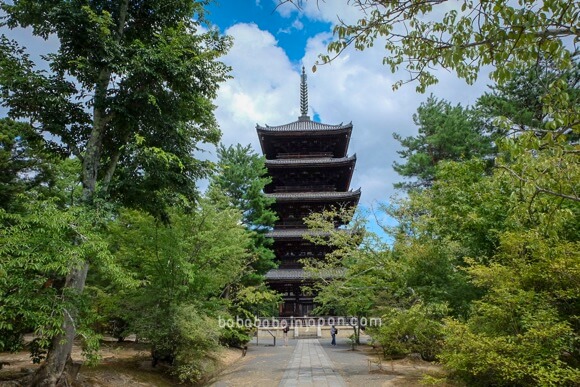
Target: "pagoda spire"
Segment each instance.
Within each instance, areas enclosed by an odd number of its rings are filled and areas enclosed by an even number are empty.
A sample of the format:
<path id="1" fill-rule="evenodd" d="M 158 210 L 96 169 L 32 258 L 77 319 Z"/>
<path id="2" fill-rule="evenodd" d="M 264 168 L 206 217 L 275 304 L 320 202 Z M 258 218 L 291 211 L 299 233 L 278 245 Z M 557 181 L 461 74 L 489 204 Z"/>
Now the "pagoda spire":
<path id="1" fill-rule="evenodd" d="M 302 70 L 300 90 L 300 103 L 301 115 L 299 118 L 300 121 L 310 121 L 310 117 L 308 115 L 308 97 L 307 76 L 303 65 Z"/>

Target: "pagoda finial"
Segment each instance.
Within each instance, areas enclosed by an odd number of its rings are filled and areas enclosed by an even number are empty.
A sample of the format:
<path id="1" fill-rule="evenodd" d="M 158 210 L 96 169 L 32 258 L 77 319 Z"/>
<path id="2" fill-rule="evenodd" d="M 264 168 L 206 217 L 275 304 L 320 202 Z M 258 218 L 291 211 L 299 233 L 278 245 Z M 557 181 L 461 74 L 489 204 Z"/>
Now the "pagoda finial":
<path id="1" fill-rule="evenodd" d="M 307 76 L 303 65 L 302 70 L 300 90 L 300 101 L 301 117 L 298 118 L 301 120 L 310 120 L 310 117 L 308 115 L 308 95 L 307 80 Z"/>

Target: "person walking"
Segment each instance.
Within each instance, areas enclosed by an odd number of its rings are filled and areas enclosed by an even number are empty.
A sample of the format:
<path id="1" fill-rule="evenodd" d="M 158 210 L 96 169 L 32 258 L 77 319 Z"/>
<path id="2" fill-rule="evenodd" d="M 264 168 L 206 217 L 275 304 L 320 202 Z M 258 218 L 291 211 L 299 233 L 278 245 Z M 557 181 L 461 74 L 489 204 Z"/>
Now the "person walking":
<path id="1" fill-rule="evenodd" d="M 286 325 L 283 327 L 284 345 L 285 346 L 289 345 L 288 344 L 288 337 L 289 327 L 290 326 Z"/>
<path id="2" fill-rule="evenodd" d="M 334 326 L 336 325 L 332 325 L 330 332 L 332 339 L 331 344 L 332 346 L 336 346 L 336 336 L 338 333 L 338 329 Z"/>

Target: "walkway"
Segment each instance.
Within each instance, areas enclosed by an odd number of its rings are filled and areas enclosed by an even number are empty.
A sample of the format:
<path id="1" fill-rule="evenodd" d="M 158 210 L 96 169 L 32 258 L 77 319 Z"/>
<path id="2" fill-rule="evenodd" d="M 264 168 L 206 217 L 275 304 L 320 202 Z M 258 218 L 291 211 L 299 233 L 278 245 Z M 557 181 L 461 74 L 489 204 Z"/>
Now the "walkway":
<path id="1" fill-rule="evenodd" d="M 217 377 L 211 385 L 215 387 L 267 387 L 278 386 L 282 387 L 297 386 L 358 386 L 363 385 L 367 387 L 376 386 L 382 386 L 386 375 L 374 374 L 369 374 L 367 358 L 363 351 L 351 351 L 350 341 L 343 337 L 338 337 L 336 347 L 330 346 L 330 339 L 309 339 L 289 340 L 289 346 L 285 347 L 282 343 L 278 342 L 276 347 L 262 344 L 249 343 L 247 356 L 241 359 Z"/>
<path id="2" fill-rule="evenodd" d="M 351 350 L 350 341 L 345 337 L 338 337 L 336 346 L 330 346 L 330 338 L 289 340 L 289 346 L 285 347 L 278 342 L 276 347 L 269 345 L 250 343 L 246 357 L 242 358 L 217 377 L 211 385 L 215 387 L 264 387 L 315 386 L 390 387 L 394 386 L 403 387 L 420 385 L 423 373 L 427 372 L 438 376 L 442 376 L 440 367 L 423 362 L 404 359 L 383 364 L 383 371 L 379 371 L 376 365 L 369 369 L 368 356 L 369 351 L 362 347 L 355 351 Z M 266 342 L 272 344 L 271 340 Z"/>
<path id="3" fill-rule="evenodd" d="M 332 362 L 320 344 L 319 339 L 301 339 L 297 344 L 279 386 L 282 387 L 307 386 L 336 387 L 346 386 L 346 384 L 341 376 L 334 369 Z"/>

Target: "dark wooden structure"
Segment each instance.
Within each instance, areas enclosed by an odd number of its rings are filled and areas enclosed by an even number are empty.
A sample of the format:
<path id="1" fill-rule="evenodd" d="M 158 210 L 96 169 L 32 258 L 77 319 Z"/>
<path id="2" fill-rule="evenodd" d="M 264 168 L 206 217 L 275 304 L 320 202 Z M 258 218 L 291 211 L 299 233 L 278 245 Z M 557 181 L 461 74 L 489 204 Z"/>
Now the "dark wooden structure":
<path id="1" fill-rule="evenodd" d="M 360 189 L 352 192 L 349 188 L 356 161 L 356 156 L 349 157 L 347 153 L 353 124 L 331 125 L 312 121 L 308 115 L 308 109 L 306 76 L 303 69 L 301 87 L 301 115 L 297 121 L 279 126 L 257 126 L 257 131 L 268 171 L 272 179 L 271 183 L 265 187 L 265 193 L 275 199 L 274 209 L 279 217 L 273 231 L 267 234 L 274 239 L 274 249 L 277 259 L 280 263 L 279 268 L 269 271 L 266 276 L 269 286 L 282 294 L 284 302 L 280 306 L 280 316 L 287 317 L 308 315 L 314 307 L 313 296 L 305 293 L 302 287 L 311 283 L 307 273 L 303 269 L 300 260 L 307 259 L 322 259 L 328 252 L 327 247 L 315 245 L 304 239 L 304 235 L 310 232 L 304 224 L 303 218 L 314 212 L 320 212 L 326 208 L 342 206 L 356 206 L 360 197 Z"/>

